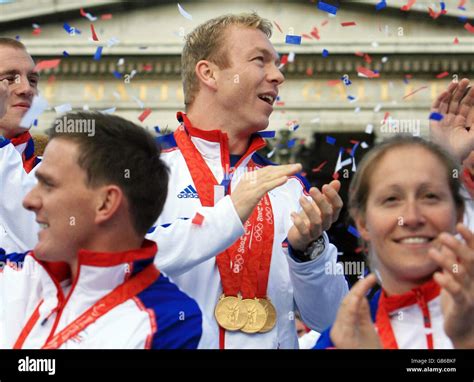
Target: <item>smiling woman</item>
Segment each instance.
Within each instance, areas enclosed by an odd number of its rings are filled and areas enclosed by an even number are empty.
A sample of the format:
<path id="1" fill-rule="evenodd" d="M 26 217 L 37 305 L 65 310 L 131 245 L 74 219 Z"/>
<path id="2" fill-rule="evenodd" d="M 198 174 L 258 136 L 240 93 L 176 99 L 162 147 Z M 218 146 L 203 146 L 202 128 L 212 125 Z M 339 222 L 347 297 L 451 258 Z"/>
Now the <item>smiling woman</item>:
<path id="1" fill-rule="evenodd" d="M 350 212 L 368 252 L 370 267 L 377 277 L 371 275 L 356 284 L 342 303 L 334 325 L 322 335 L 316 347 L 323 348 L 334 346 L 341 348 L 446 348 L 470 346 L 460 342 L 462 335 L 473 340 L 474 334 L 470 324 L 474 307 L 473 275 L 474 251 L 474 236 L 461 224 L 464 208 L 464 201 L 460 194 L 459 170 L 455 161 L 437 145 L 412 136 L 398 136 L 377 146 L 363 159 L 351 184 L 349 206 Z M 378 279 L 382 289 L 375 294 L 370 306 L 364 297 Z M 466 245 L 455 238 L 456 230 L 465 238 Z"/>

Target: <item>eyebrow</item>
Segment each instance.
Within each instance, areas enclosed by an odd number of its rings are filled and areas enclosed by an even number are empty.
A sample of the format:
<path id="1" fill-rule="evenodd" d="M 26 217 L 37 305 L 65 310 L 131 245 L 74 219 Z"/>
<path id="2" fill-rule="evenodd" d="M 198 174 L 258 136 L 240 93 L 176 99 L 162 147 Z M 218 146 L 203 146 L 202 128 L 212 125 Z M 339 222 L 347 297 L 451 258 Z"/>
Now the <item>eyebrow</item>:
<path id="1" fill-rule="evenodd" d="M 3 72 L 0 73 L 0 76 L 4 76 L 13 75 L 21 74 L 18 70 L 14 69 L 12 70 L 10 70 Z M 32 76 L 36 78 L 38 78 L 40 77 L 38 72 L 30 72 L 26 75 L 30 77 Z"/>
<path id="2" fill-rule="evenodd" d="M 250 53 L 252 55 L 257 54 L 255 53 L 260 53 L 266 56 L 274 57 L 272 52 L 264 48 L 260 48 L 256 47 L 257 48 L 252 49 Z M 277 57 L 275 60 L 276 65 L 278 66 L 282 63 L 281 62 L 279 55 L 277 55 Z"/>
<path id="3" fill-rule="evenodd" d="M 38 180 L 39 181 L 43 183 L 49 183 L 47 184 L 55 183 L 53 178 L 49 176 L 38 171 L 36 171 L 35 174 L 35 176 Z"/>

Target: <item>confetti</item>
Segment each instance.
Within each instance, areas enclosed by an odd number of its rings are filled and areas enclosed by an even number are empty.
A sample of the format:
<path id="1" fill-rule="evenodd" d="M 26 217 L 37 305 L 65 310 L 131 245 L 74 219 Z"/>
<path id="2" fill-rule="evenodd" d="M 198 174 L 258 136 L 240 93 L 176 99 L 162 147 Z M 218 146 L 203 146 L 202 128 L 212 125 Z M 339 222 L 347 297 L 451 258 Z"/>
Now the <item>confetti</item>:
<path id="1" fill-rule="evenodd" d="M 197 225 L 199 226 L 203 224 L 204 220 L 204 216 L 199 213 L 196 213 L 192 220 L 192 224 Z"/>
<path id="2" fill-rule="evenodd" d="M 404 96 L 403 99 L 405 99 L 422 90 L 427 88 L 427 86 L 423 86 L 419 88 Z"/>
<path id="3" fill-rule="evenodd" d="M 320 117 L 315 117 L 317 118 L 313 118 L 310 122 L 312 124 L 319 123 L 320 121 Z"/>
<path id="4" fill-rule="evenodd" d="M 453 44 L 459 44 L 459 40 L 456 36 L 453 42 Z"/>
<path id="5" fill-rule="evenodd" d="M 360 65 L 357 69 L 358 75 L 362 77 L 372 78 L 376 78 L 380 77 L 380 73 L 376 73 L 369 69 L 361 66 Z"/>
<path id="6" fill-rule="evenodd" d="M 449 75 L 449 72 L 445 71 L 445 72 L 440 73 L 437 75 L 436 76 L 437 79 L 441 79 Z"/>
<path id="7" fill-rule="evenodd" d="M 274 23 L 279 31 L 281 32 L 279 33 L 283 33 L 282 29 L 281 28 L 277 22 L 275 20 Z"/>
<path id="8" fill-rule="evenodd" d="M 269 159 L 273 156 L 276 151 L 276 147 L 274 148 L 267 154 L 267 158 L 269 158 Z"/>
<path id="9" fill-rule="evenodd" d="M 350 225 L 349 226 L 347 230 L 348 232 L 357 238 L 360 238 L 360 235 L 358 231 L 354 226 Z"/>
<path id="10" fill-rule="evenodd" d="M 101 20 L 108 20 L 112 19 L 113 15 L 112 17 L 112 14 L 108 13 L 110 14 L 105 14 L 101 15 Z"/>
<path id="11" fill-rule="evenodd" d="M 470 33 L 474 33 L 474 25 L 473 27 L 470 23 L 466 23 L 464 26 L 465 29 Z"/>
<path id="12" fill-rule="evenodd" d="M 387 6 L 386 1 L 384 0 L 376 4 L 376 11 L 379 11 L 386 8 Z"/>
<path id="13" fill-rule="evenodd" d="M 327 49 L 323 49 L 322 54 L 323 57 L 328 57 L 329 55 L 329 51 Z"/>
<path id="14" fill-rule="evenodd" d="M 285 42 L 286 44 L 290 44 L 299 45 L 301 44 L 301 36 L 295 35 L 286 35 Z"/>
<path id="15" fill-rule="evenodd" d="M 132 96 L 132 97 L 134 100 L 138 105 L 142 110 L 144 108 L 144 104 L 140 99 L 135 96 Z"/>
<path id="16" fill-rule="evenodd" d="M 111 114 L 115 113 L 116 109 L 116 107 L 114 107 L 107 109 L 99 111 L 102 113 L 105 114 Z M 89 110 L 87 109 L 89 108 L 85 109 L 85 110 Z"/>
<path id="17" fill-rule="evenodd" d="M 352 21 L 350 22 L 342 22 L 341 25 L 342 27 L 355 26 L 356 26 L 356 22 Z"/>
<path id="18" fill-rule="evenodd" d="M 97 20 L 97 17 L 92 16 L 90 13 L 86 13 L 83 9 L 82 7 L 80 10 L 80 15 L 87 18 L 88 20 L 92 22 Z"/>
<path id="19" fill-rule="evenodd" d="M 92 36 L 93 41 L 99 41 L 99 40 L 95 31 L 94 25 L 92 24 L 90 24 L 90 25 Z"/>
<path id="20" fill-rule="evenodd" d="M 416 3 L 416 0 L 409 0 L 407 4 L 401 7 L 401 10 L 404 11 L 409 11 L 412 6 Z"/>
<path id="21" fill-rule="evenodd" d="M 73 110 L 71 104 L 62 104 L 64 105 L 59 105 L 55 107 L 54 108 L 57 114 L 60 114 L 65 113 Z"/>
<path id="22" fill-rule="evenodd" d="M 324 166 L 325 166 L 328 161 L 327 160 L 323 162 L 318 166 L 312 169 L 312 171 L 313 173 L 320 172 Z"/>
<path id="23" fill-rule="evenodd" d="M 117 71 L 113 71 L 114 78 L 115 76 L 117 79 L 121 79 L 122 78 L 122 74 L 121 73 Z"/>
<path id="24" fill-rule="evenodd" d="M 33 99 L 32 103 L 30 107 L 23 117 L 20 123 L 20 127 L 26 128 L 30 128 L 33 123 L 44 111 L 48 107 L 48 103 L 45 98 L 39 95 L 35 95 Z"/>
<path id="25" fill-rule="evenodd" d="M 114 45 L 118 44 L 120 41 L 115 37 L 110 38 L 107 42 L 107 47 L 109 47 L 109 48 L 113 46 Z"/>
<path id="26" fill-rule="evenodd" d="M 326 136 L 326 143 L 333 145 L 336 143 L 336 138 L 330 136 Z"/>
<path id="27" fill-rule="evenodd" d="M 103 47 L 102 46 L 98 46 L 93 58 L 95 61 L 99 61 L 101 59 L 102 51 Z"/>
<path id="28" fill-rule="evenodd" d="M 317 28 L 315 27 L 314 26 L 310 33 L 311 35 L 312 36 L 318 40 L 320 40 L 319 32 Z"/>
<path id="29" fill-rule="evenodd" d="M 442 121 L 441 120 L 445 117 L 441 114 L 436 112 L 432 112 L 429 117 L 430 120 Z"/>
<path id="30" fill-rule="evenodd" d="M 64 57 L 69 57 L 70 56 L 68 52 L 64 50 L 62 53 Z"/>
<path id="31" fill-rule="evenodd" d="M 336 15 L 338 9 L 336 6 L 326 3 L 322 1 L 318 1 L 317 9 L 318 7 L 318 9 L 334 15 Z"/>
<path id="32" fill-rule="evenodd" d="M 288 55 L 288 62 L 293 63 L 295 59 L 295 52 L 290 52 Z"/>
<path id="33" fill-rule="evenodd" d="M 287 147 L 290 148 L 294 147 L 296 142 L 296 138 L 292 138 L 294 139 L 289 140 L 287 144 Z"/>
<path id="34" fill-rule="evenodd" d="M 375 127 L 371 124 L 369 124 L 366 126 L 365 133 L 368 134 L 372 134 L 373 132 L 373 128 Z"/>
<path id="35" fill-rule="evenodd" d="M 177 3 L 178 9 L 179 11 L 182 16 L 189 20 L 192 20 L 192 15 L 190 14 L 186 11 L 185 11 L 183 7 L 178 3 L 178 5 Z"/>
<path id="36" fill-rule="evenodd" d="M 152 110 L 150 108 L 146 108 L 140 115 L 138 118 L 140 121 L 141 122 L 142 122 L 150 115 Z"/>
<path id="37" fill-rule="evenodd" d="M 81 31 L 79 29 L 72 27 L 67 23 L 65 23 L 64 22 L 63 27 L 69 35 L 73 35 L 77 33 L 77 34 L 81 34 Z"/>
<path id="38" fill-rule="evenodd" d="M 380 104 L 377 104 L 374 108 L 374 112 L 376 112 L 376 113 L 380 111 L 382 106 L 382 104 L 378 103 Z"/>
<path id="39" fill-rule="evenodd" d="M 51 60 L 44 60 L 37 63 L 34 69 L 34 71 L 36 71 L 38 72 L 45 69 L 51 69 L 55 68 L 60 64 L 61 60 L 62 59 L 53 59 Z"/>
<path id="40" fill-rule="evenodd" d="M 365 141 L 361 143 L 361 147 L 364 149 L 367 149 L 369 147 L 367 143 Z"/>
<path id="41" fill-rule="evenodd" d="M 347 95 L 348 100 L 352 102 L 356 101 L 356 98 L 353 96 L 349 95 L 348 97 Z"/>

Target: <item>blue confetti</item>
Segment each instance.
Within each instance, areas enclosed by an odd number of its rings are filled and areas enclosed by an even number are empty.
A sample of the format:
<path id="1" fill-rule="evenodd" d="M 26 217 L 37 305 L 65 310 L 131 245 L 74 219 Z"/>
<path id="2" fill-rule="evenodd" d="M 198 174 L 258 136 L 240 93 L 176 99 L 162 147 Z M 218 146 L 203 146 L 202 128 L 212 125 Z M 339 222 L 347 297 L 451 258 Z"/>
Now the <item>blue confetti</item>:
<path id="1" fill-rule="evenodd" d="M 330 136 L 326 136 L 326 143 L 333 145 L 336 143 L 336 138 Z"/>
<path id="2" fill-rule="evenodd" d="M 35 119 L 33 123 L 33 125 L 37 127 L 38 125 L 38 119 Z"/>
<path id="3" fill-rule="evenodd" d="M 324 57 L 328 57 L 329 53 L 328 50 L 324 49 L 323 48 L 322 55 Z"/>
<path id="4" fill-rule="evenodd" d="M 289 140 L 287 144 L 287 147 L 290 148 L 294 147 L 296 142 L 296 138 L 292 138 L 294 139 Z"/>
<path id="5" fill-rule="evenodd" d="M 357 238 L 360 238 L 360 235 L 358 231 L 354 226 L 350 225 L 349 226 L 347 230 L 348 232 Z"/>
<path id="6" fill-rule="evenodd" d="M 70 56 L 68 52 L 64 50 L 63 52 L 63 56 L 65 57 L 69 57 Z"/>
<path id="7" fill-rule="evenodd" d="M 157 124 L 157 126 L 154 126 L 154 129 L 157 134 L 161 134 L 160 128 Z"/>
<path id="8" fill-rule="evenodd" d="M 376 4 L 376 11 L 379 11 L 387 7 L 386 1 L 384 0 Z"/>
<path id="9" fill-rule="evenodd" d="M 301 44 L 301 36 L 295 35 L 286 35 L 285 42 L 286 44 L 290 44 L 299 45 Z"/>
<path id="10" fill-rule="evenodd" d="M 445 117 L 441 114 L 436 112 L 432 112 L 429 117 L 430 120 L 442 121 L 441 120 Z"/>
<path id="11" fill-rule="evenodd" d="M 459 15 L 458 20 L 463 23 L 467 22 L 468 19 L 467 16 L 460 16 Z"/>
<path id="12" fill-rule="evenodd" d="M 120 72 L 116 71 L 113 72 L 113 73 L 116 78 L 120 79 L 122 78 L 122 74 Z"/>
<path id="13" fill-rule="evenodd" d="M 322 1 L 319 1 L 317 7 L 319 9 L 326 12 L 336 15 L 338 9 L 336 6 L 326 3 Z"/>
<path id="14" fill-rule="evenodd" d="M 64 22 L 63 27 L 69 35 L 70 34 L 73 32 L 79 34 L 81 34 L 81 31 L 78 29 L 76 29 L 72 27 L 67 23 L 65 23 Z"/>
<path id="15" fill-rule="evenodd" d="M 441 10 L 445 10 L 445 3 L 443 2 L 440 3 L 441 9 Z"/>
<path id="16" fill-rule="evenodd" d="M 341 76 L 341 79 L 347 87 L 348 86 L 349 86 L 353 83 L 348 79 L 350 78 L 347 78 L 343 76 L 342 78 Z"/>
<path id="17" fill-rule="evenodd" d="M 355 97 L 350 95 L 347 97 L 347 98 L 352 101 L 353 100 L 355 100 Z"/>
<path id="18" fill-rule="evenodd" d="M 274 138 L 276 133 L 275 131 L 261 131 L 257 133 L 263 138 Z"/>
<path id="19" fill-rule="evenodd" d="M 294 127 L 293 125 L 292 131 L 296 131 L 300 126 L 301 125 L 295 125 Z"/>
<path id="20" fill-rule="evenodd" d="M 102 46 L 98 46 L 93 59 L 97 61 L 99 61 L 101 59 L 102 51 L 103 47 Z"/>

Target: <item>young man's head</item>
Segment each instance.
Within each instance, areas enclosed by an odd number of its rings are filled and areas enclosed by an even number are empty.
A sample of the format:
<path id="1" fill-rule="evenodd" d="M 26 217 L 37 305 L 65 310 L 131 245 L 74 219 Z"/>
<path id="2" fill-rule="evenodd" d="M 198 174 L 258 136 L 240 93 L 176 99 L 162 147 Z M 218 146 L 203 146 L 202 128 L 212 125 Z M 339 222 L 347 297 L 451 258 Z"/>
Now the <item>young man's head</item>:
<path id="1" fill-rule="evenodd" d="M 279 69 L 279 56 L 270 42 L 272 27 L 270 22 L 254 14 L 226 15 L 210 20 L 199 26 L 187 36 L 182 56 L 182 72 L 185 101 L 187 111 L 193 111 L 193 106 L 211 105 L 213 114 L 225 113 L 230 114 L 229 119 L 238 129 L 259 131 L 268 127 L 268 119 L 273 110 L 273 104 L 278 94 L 278 87 L 285 79 Z"/>
<path id="2" fill-rule="evenodd" d="M 163 208 L 167 194 L 168 170 L 160 158 L 160 150 L 152 136 L 142 128 L 120 117 L 95 113 L 78 112 L 68 114 L 55 122 L 48 132 L 50 140 L 44 153 L 44 157 L 36 172 L 38 183 L 23 200 L 24 207 L 34 212 L 41 227 L 38 237 L 38 243 L 34 249 L 35 253 L 40 259 L 52 261 L 67 261 L 81 249 L 108 251 L 119 251 L 139 247 L 147 231 L 157 219 Z"/>
<path id="3" fill-rule="evenodd" d="M 0 37 L 0 81 L 5 79 L 9 81 L 10 96 L 7 102 L 6 113 L 0 120 L 0 135 L 10 139 L 26 131 L 19 126 L 21 120 L 31 105 L 33 98 L 38 92 L 37 88 L 38 84 L 39 76 L 34 70 L 35 65 L 33 60 L 22 43 L 14 39 Z"/>

